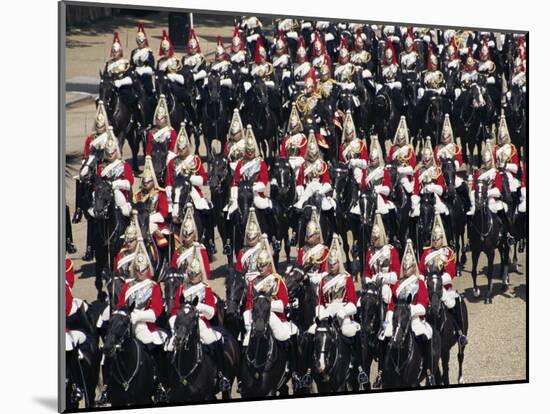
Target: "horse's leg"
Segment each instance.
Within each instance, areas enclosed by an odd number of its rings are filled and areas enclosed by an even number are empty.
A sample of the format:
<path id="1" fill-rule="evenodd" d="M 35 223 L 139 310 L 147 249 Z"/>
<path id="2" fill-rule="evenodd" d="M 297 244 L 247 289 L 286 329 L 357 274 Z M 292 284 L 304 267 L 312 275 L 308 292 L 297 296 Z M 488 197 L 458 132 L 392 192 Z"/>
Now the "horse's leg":
<path id="1" fill-rule="evenodd" d="M 480 252 L 472 249 L 472 269 L 471 274 L 472 272 L 473 288 L 473 296 L 477 298 L 478 297 L 480 296 L 480 291 L 477 282 L 477 269 Z"/>
<path id="2" fill-rule="evenodd" d="M 493 249 L 492 251 L 486 254 L 487 255 L 488 265 L 487 269 L 488 287 L 485 297 L 485 304 L 490 304 L 492 303 L 492 299 L 493 291 L 492 293 L 493 285 L 493 279 L 494 263 L 495 253 Z"/>
<path id="3" fill-rule="evenodd" d="M 502 291 L 505 292 L 508 290 L 509 282 L 509 268 L 510 260 L 509 256 L 510 248 L 507 243 L 503 242 L 499 250 L 501 258 L 501 275 Z"/>
<path id="4" fill-rule="evenodd" d="M 448 346 L 443 347 L 443 343 L 442 346 L 441 353 L 442 377 L 442 385 L 449 385 L 450 381 L 449 380 L 449 366 L 450 354 L 450 350 Z M 451 336 L 454 333 L 450 332 Z M 438 382 L 438 384 L 441 384 L 441 383 Z"/>

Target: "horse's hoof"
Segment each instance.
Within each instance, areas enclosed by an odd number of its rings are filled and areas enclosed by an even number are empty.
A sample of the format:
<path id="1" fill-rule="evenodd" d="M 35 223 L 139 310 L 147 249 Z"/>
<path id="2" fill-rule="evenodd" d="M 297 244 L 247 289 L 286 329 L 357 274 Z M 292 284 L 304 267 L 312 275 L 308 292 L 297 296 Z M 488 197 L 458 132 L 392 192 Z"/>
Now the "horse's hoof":
<path id="1" fill-rule="evenodd" d="M 465 384 L 465 381 L 463 376 L 460 376 L 458 380 L 458 383 L 461 384 Z"/>
<path id="2" fill-rule="evenodd" d="M 73 242 L 68 239 L 66 243 L 66 250 L 68 254 L 73 254 L 77 252 L 77 250 Z"/>
<path id="3" fill-rule="evenodd" d="M 493 301 L 492 297 L 486 297 L 484 301 L 484 304 L 492 304 L 493 302 Z"/>
<path id="4" fill-rule="evenodd" d="M 223 247 L 223 255 L 228 256 L 231 254 L 231 246 L 227 244 Z"/>
<path id="5" fill-rule="evenodd" d="M 480 296 L 480 290 L 478 288 L 474 288 L 473 292 L 473 296 L 477 298 Z"/>
<path id="6" fill-rule="evenodd" d="M 82 260 L 88 262 L 93 260 L 94 256 L 92 249 L 89 247 L 88 247 L 83 257 L 82 256 Z"/>
<path id="7" fill-rule="evenodd" d="M 503 283 L 502 286 L 502 292 L 504 292 L 508 291 L 509 287 L 508 283 Z"/>

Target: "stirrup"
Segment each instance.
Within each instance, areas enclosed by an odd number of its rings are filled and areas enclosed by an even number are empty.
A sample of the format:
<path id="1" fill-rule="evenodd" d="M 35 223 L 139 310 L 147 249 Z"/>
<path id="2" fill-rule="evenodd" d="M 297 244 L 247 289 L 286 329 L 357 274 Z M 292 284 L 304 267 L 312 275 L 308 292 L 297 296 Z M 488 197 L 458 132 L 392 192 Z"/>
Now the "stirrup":
<path id="1" fill-rule="evenodd" d="M 231 387 L 231 385 L 228 379 L 224 376 L 222 372 L 218 372 L 218 379 L 219 377 L 218 385 L 221 392 L 229 391 Z"/>
<path id="2" fill-rule="evenodd" d="M 365 371 L 363 371 L 360 367 L 360 371 L 357 377 L 357 382 L 358 380 L 359 385 L 363 386 L 369 382 L 369 379 Z"/>
<path id="3" fill-rule="evenodd" d="M 431 387 L 436 385 L 435 383 L 435 379 L 434 375 L 430 373 L 426 378 L 426 386 Z"/>
<path id="4" fill-rule="evenodd" d="M 308 369 L 305 375 L 302 377 L 301 382 L 301 387 L 304 388 L 309 388 L 312 384 L 313 381 L 310 372 L 310 370 Z"/>
<path id="5" fill-rule="evenodd" d="M 228 256 L 231 254 L 231 246 L 229 244 L 225 244 L 223 248 L 223 255 Z"/>
<path id="6" fill-rule="evenodd" d="M 100 396 L 98 400 L 95 401 L 95 405 L 104 405 L 108 403 L 107 389 L 106 391 L 106 389 L 102 391 Z"/>
<path id="7" fill-rule="evenodd" d="M 302 381 L 298 375 L 294 372 L 293 372 L 291 376 L 291 379 L 294 391 L 295 390 L 297 390 L 303 387 Z"/>
<path id="8" fill-rule="evenodd" d="M 506 236 L 507 243 L 509 247 L 513 247 L 515 243 L 515 238 L 509 233 L 507 233 Z"/>
<path id="9" fill-rule="evenodd" d="M 382 388 L 382 375 L 383 371 L 381 370 L 380 370 L 377 375 L 377 376 L 373 385 L 374 388 Z"/>

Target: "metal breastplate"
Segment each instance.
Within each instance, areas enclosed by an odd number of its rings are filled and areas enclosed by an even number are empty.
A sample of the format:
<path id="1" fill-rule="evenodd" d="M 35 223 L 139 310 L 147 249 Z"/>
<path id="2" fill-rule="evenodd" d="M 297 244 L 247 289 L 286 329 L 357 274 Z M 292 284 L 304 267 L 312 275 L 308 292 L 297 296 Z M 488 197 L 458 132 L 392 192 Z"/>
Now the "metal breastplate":
<path id="1" fill-rule="evenodd" d="M 383 253 L 372 263 L 371 268 L 373 274 L 384 273 L 388 272 L 389 271 L 391 259 L 390 255 L 390 251 L 389 249 Z M 379 249 L 373 253 L 373 255 L 377 253 Z"/>
<path id="2" fill-rule="evenodd" d="M 143 309 L 148 303 L 152 295 L 153 285 L 152 283 L 149 283 L 131 293 L 127 300 L 128 305 L 135 304 L 135 309 Z M 131 286 L 135 285 L 133 283 Z"/>
<path id="3" fill-rule="evenodd" d="M 427 72 L 425 76 L 425 81 L 424 79 L 426 86 L 427 86 L 432 89 L 436 89 L 440 87 L 442 84 L 444 80 L 444 76 L 442 72 L 438 70 L 434 70 L 436 71 Z"/>
<path id="4" fill-rule="evenodd" d="M 325 303 L 342 303 L 346 295 L 346 277 L 341 277 L 341 275 L 328 275 L 324 277 L 323 288 L 323 295 Z M 338 278 L 338 281 L 332 282 L 334 278 Z M 326 290 L 325 287 L 330 284 L 331 286 Z"/>
<path id="5" fill-rule="evenodd" d="M 353 139 L 352 141 L 348 143 L 344 143 L 343 152 L 343 157 L 345 161 L 348 161 L 352 159 L 356 159 L 360 157 L 360 155 L 362 144 L 360 140 L 358 139 Z"/>
<path id="6" fill-rule="evenodd" d="M 308 183 L 314 179 L 321 177 L 324 173 L 324 166 L 322 161 L 320 160 L 316 160 L 315 162 L 311 163 L 307 161 L 304 165 L 304 178 L 307 183 Z M 305 174 L 306 169 L 310 169 L 309 168 L 313 163 L 313 166 L 309 172 L 310 173 Z"/>
<path id="7" fill-rule="evenodd" d="M 234 162 L 239 160 L 243 158 L 244 154 L 244 140 L 241 139 L 240 141 L 234 142 L 229 141 L 228 148 L 228 157 L 230 162 Z"/>
<path id="8" fill-rule="evenodd" d="M 302 138 L 304 137 L 300 134 L 295 135 L 297 136 L 292 136 L 288 138 L 285 144 L 286 146 L 287 155 L 290 156 L 300 156 L 301 148 L 303 147 L 302 142 Z"/>
<path id="9" fill-rule="evenodd" d="M 201 282 L 195 285 L 188 282 L 183 283 L 183 293 L 184 297 L 187 302 L 192 302 L 196 297 L 200 303 L 204 303 L 205 297 L 205 285 Z"/>
<path id="10" fill-rule="evenodd" d="M 277 278 L 272 275 L 268 275 L 270 276 L 262 277 L 259 276 L 254 279 L 254 290 L 261 293 L 266 294 L 270 293 L 275 294 L 277 293 L 277 288 L 278 282 Z"/>
<path id="11" fill-rule="evenodd" d="M 370 186 L 373 188 L 376 186 L 381 185 L 383 182 L 384 175 L 383 174 L 378 178 L 374 178 L 369 181 Z M 378 169 L 378 167 L 375 167 L 369 166 L 367 170 L 367 177 L 372 172 Z"/>
<path id="12" fill-rule="evenodd" d="M 390 65 L 384 66 L 382 72 L 384 79 L 387 82 L 392 81 L 396 78 L 397 72 L 397 65 L 392 64 Z"/>

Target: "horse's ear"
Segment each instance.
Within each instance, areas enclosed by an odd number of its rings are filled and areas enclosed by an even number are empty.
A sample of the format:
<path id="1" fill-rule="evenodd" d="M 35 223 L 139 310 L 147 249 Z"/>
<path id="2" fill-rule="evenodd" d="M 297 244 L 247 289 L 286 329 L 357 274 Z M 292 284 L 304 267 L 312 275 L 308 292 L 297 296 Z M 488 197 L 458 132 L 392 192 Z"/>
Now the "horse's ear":
<path id="1" fill-rule="evenodd" d="M 198 296 L 195 296 L 192 302 L 192 304 L 195 308 L 198 304 L 199 300 Z"/>

